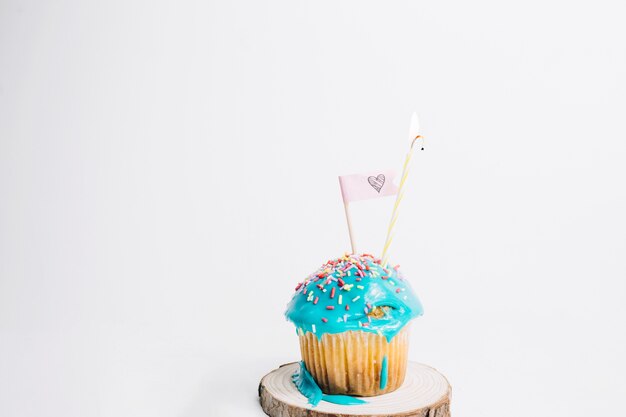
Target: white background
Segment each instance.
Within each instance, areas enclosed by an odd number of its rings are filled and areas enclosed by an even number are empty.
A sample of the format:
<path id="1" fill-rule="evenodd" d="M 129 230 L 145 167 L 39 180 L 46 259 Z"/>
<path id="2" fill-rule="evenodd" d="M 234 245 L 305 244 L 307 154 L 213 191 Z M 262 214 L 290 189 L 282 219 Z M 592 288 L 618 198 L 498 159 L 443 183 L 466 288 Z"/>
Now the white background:
<path id="1" fill-rule="evenodd" d="M 452 381 L 454 416 L 585 416 L 620 413 L 626 393 L 626 163 L 626 51 L 622 1 L 467 1 L 389 2 L 339 1 L 49 2 L 1 0 L 0 5 L 0 415 L 10 417 L 262 416 L 255 393 L 261 375 L 300 356 L 294 330 L 282 315 L 296 283 L 330 257 L 341 255 L 349 245 L 336 175 L 380 168 L 399 168 L 406 151 L 409 114 L 417 109 L 427 141 L 427 150 L 416 155 L 392 253 L 424 303 L 427 312 L 413 325 L 411 359 L 435 366 Z M 354 204 L 355 230 L 361 250 L 380 252 L 393 199 Z"/>

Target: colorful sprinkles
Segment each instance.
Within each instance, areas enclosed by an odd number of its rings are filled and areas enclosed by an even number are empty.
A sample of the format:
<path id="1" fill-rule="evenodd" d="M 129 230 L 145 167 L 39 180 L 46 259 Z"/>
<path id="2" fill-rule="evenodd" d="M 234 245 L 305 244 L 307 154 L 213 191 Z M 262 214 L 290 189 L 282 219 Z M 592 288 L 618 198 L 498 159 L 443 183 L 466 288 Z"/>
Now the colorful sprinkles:
<path id="1" fill-rule="evenodd" d="M 306 303 L 302 298 L 294 299 L 294 303 L 318 305 L 320 299 L 324 300 L 318 308 L 319 313 L 315 313 L 317 323 L 325 328 L 332 325 L 336 327 L 336 323 L 349 323 L 360 328 L 374 328 L 370 330 L 380 334 L 379 322 L 372 322 L 372 318 L 377 321 L 389 316 L 380 312 L 380 307 L 369 302 L 369 289 L 374 283 L 368 280 L 381 280 L 375 285 L 384 289 L 387 294 L 402 294 L 402 299 L 407 301 L 406 289 L 406 285 L 398 270 L 399 266 L 382 265 L 382 261 L 369 254 L 355 255 L 345 253 L 342 257 L 328 261 L 295 287 L 295 294 L 302 294 L 306 299 Z M 299 334 L 303 334 L 309 329 L 319 337 L 327 331 L 321 328 L 318 333 L 315 325 L 303 317 L 302 321 L 296 319 Z M 415 298 L 416 305 L 407 304 L 410 309 L 408 314 L 413 317 L 421 314 L 421 306 Z M 333 312 L 341 305 L 346 313 L 338 315 Z M 348 295 L 349 304 L 342 299 L 344 294 Z M 327 311 L 326 317 L 322 317 L 321 311 Z M 355 311 L 351 313 L 351 303 Z"/>

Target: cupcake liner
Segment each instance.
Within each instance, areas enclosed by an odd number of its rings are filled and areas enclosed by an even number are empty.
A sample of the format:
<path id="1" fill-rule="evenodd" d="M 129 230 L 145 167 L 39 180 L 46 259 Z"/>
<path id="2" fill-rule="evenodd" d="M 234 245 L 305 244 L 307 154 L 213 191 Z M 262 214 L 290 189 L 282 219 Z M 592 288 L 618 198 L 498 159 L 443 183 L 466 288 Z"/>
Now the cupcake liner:
<path id="1" fill-rule="evenodd" d="M 394 391 L 403 383 L 406 371 L 409 337 L 409 326 L 405 326 L 389 343 L 384 336 L 375 333 L 360 331 L 350 331 L 334 334 L 324 333 L 320 340 L 315 334 L 308 332 L 299 336 L 302 357 L 307 369 L 325 394 L 340 394 L 358 396 L 374 396 Z M 383 360 L 386 356 L 387 379 L 385 385 L 383 373 Z"/>

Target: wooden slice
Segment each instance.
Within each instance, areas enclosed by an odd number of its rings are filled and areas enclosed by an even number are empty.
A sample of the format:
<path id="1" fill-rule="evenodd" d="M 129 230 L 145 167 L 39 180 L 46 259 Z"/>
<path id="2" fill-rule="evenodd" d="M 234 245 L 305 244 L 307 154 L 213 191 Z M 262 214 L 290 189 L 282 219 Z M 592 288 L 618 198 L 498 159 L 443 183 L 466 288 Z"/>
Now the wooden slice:
<path id="1" fill-rule="evenodd" d="M 442 417 L 450 417 L 450 402 L 451 388 L 445 377 L 432 367 L 409 361 L 405 380 L 402 386 L 393 392 L 375 397 L 362 397 L 368 403 L 357 405 L 340 405 L 322 401 L 317 406 L 312 407 L 307 400 L 297 389 L 292 381 L 292 376 L 300 366 L 297 362 L 284 365 L 263 377 L 259 386 L 260 403 L 265 413 L 271 417 L 336 417 L 347 416 Z"/>

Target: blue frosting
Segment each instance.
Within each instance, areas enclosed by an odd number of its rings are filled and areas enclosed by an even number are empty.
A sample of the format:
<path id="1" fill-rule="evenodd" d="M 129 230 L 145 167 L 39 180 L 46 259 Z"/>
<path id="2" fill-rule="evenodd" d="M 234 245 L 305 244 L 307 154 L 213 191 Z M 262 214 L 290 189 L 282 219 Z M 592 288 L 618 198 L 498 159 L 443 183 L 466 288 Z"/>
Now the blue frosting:
<path id="1" fill-rule="evenodd" d="M 359 330 L 384 335 L 389 341 L 412 319 L 423 314 L 422 305 L 410 285 L 399 272 L 397 267 L 383 266 L 380 260 L 370 255 L 345 255 L 341 258 L 329 261 L 298 285 L 285 313 L 286 317 L 296 325 L 298 334 L 313 332 L 320 339 L 324 333 L 334 334 L 352 330 Z"/>
<path id="2" fill-rule="evenodd" d="M 324 394 L 323 393 L 308 371 L 303 361 L 301 361 L 299 371 L 293 374 L 292 379 L 297 388 L 301 394 L 307 397 L 309 404 L 316 406 L 321 400 Z"/>
<path id="3" fill-rule="evenodd" d="M 388 380 L 388 367 L 387 356 L 384 356 L 382 362 L 380 376 L 380 384 L 379 386 L 382 391 L 386 388 Z"/>
<path id="4" fill-rule="evenodd" d="M 291 377 L 294 383 L 301 394 L 307 397 L 309 404 L 315 406 L 322 400 L 336 404 L 347 405 L 354 405 L 367 403 L 366 401 L 355 397 L 344 395 L 334 395 L 324 394 L 311 375 L 308 371 L 303 361 L 301 361 L 299 370 Z"/>

